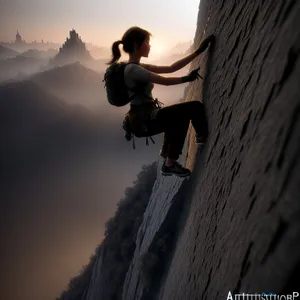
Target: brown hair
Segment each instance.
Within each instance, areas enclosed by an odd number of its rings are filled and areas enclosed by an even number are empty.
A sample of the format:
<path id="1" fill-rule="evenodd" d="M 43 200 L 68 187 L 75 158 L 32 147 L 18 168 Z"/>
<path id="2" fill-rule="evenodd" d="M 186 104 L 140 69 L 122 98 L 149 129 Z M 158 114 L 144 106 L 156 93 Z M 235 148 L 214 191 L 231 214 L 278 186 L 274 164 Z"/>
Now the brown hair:
<path id="1" fill-rule="evenodd" d="M 135 26 L 130 28 L 129 28 L 124 34 L 121 40 L 119 40 L 113 43 L 112 48 L 112 57 L 111 61 L 106 64 L 110 65 L 119 60 L 121 56 L 121 53 L 119 49 L 119 45 L 123 43 L 123 49 L 127 54 L 133 53 L 135 44 L 135 42 L 139 48 L 147 38 L 151 36 L 151 33 L 139 27 Z"/>

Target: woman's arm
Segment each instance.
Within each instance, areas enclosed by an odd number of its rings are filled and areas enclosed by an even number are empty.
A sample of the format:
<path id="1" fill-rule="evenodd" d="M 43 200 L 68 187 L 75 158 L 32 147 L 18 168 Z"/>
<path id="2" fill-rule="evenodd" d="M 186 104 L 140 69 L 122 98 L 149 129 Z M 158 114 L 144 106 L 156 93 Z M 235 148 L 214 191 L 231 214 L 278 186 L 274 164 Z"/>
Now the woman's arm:
<path id="1" fill-rule="evenodd" d="M 154 73 L 158 73 L 156 74 L 163 73 L 171 73 L 176 72 L 176 71 L 181 69 L 191 62 L 196 56 L 198 55 L 194 52 L 177 61 L 171 65 L 169 66 L 159 66 L 147 64 L 141 64 L 144 68 Z"/>
<path id="2" fill-rule="evenodd" d="M 201 77 L 198 73 L 200 69 L 200 67 L 198 67 L 198 68 L 190 72 L 191 73 L 186 76 L 180 77 L 164 77 L 151 72 L 149 74 L 149 81 L 152 81 L 150 82 L 155 83 L 168 86 L 170 85 L 174 85 L 184 83 L 193 81 Z"/>
<path id="3" fill-rule="evenodd" d="M 172 85 L 180 84 L 183 83 L 182 77 L 165 77 L 158 75 L 155 73 L 151 73 L 149 79 L 150 82 L 158 84 L 167 86 Z"/>
<path id="4" fill-rule="evenodd" d="M 141 63 L 140 65 L 144 68 L 150 71 L 151 72 L 159 74 L 160 73 L 172 73 L 170 66 L 160 66 L 148 64 Z"/>
<path id="5" fill-rule="evenodd" d="M 181 69 L 191 62 L 192 60 L 198 56 L 194 51 L 193 53 L 192 53 L 181 59 L 177 61 L 170 66 L 172 70 L 172 72 L 173 72 L 177 71 Z"/>
<path id="6" fill-rule="evenodd" d="M 212 34 L 202 41 L 200 45 L 197 49 L 197 50 L 183 58 L 177 61 L 170 66 L 158 66 L 146 64 L 141 64 L 144 68 L 154 73 L 170 73 L 175 72 L 181 69 L 187 65 L 188 64 L 201 53 L 205 51 L 209 44 L 214 41 L 215 37 L 213 34 Z"/>

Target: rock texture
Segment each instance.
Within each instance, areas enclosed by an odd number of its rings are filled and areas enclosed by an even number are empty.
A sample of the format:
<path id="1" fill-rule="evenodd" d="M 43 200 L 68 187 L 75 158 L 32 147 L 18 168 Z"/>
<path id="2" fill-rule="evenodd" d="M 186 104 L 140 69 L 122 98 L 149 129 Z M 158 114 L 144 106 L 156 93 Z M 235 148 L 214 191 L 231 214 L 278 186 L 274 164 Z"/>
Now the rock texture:
<path id="1" fill-rule="evenodd" d="M 70 63 L 79 62 L 87 62 L 93 60 L 93 59 L 90 54 L 90 52 L 86 49 L 86 45 L 78 34 L 73 28 L 69 33 L 69 35 L 63 45 L 59 48 L 59 52 L 55 55 L 53 59 L 50 60 L 49 65 L 54 66 L 58 66 Z"/>
<path id="2" fill-rule="evenodd" d="M 194 167 L 192 199 L 185 218 L 185 224 L 178 239 L 170 267 L 162 284 L 158 299 L 168 300 L 185 299 L 226 299 L 229 291 L 253 293 L 267 292 L 284 293 L 299 290 L 300 256 L 300 99 L 300 61 L 299 57 L 300 43 L 300 1 L 201 1 L 202 11 L 199 17 L 195 41 L 202 39 L 204 29 L 207 34 L 214 33 L 217 38 L 214 47 L 197 61 L 205 70 L 204 84 L 194 84 L 190 87 L 187 100 L 201 97 L 206 107 L 210 128 L 210 137 L 201 154 L 195 157 L 196 150 L 192 144 L 187 154 L 187 164 Z"/>

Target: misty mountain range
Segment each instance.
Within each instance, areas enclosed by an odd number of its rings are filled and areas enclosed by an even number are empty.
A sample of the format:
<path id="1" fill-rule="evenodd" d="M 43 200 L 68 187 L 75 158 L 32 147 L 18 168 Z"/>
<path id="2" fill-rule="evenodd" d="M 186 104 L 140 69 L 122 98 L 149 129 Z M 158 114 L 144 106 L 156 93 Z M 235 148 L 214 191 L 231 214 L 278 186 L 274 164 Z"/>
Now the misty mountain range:
<path id="1" fill-rule="evenodd" d="M 0 145 L 1 161 L 0 202 L 1 238 L 7 240 L 2 250 L 7 259 L 3 265 L 7 278 L 13 278 L 25 287 L 20 290 L 20 298 L 24 298 L 36 281 L 36 277 L 25 275 L 31 273 L 43 279 L 45 283 L 57 280 L 56 291 L 50 286 L 39 286 L 42 295 L 45 291 L 58 294 L 61 289 L 61 282 L 67 282 L 72 274 L 76 273 L 92 252 L 104 234 L 104 224 L 115 212 L 115 205 L 123 195 L 126 188 L 131 186 L 142 166 L 158 160 L 163 135 L 154 136 L 155 144 L 146 145 L 144 138 L 136 140 L 136 150 L 132 150 L 132 143 L 125 140 L 121 124 L 129 106 L 118 108 L 111 106 L 108 102 L 102 80 L 108 59 L 104 58 L 96 60 L 89 66 L 77 62 L 58 67 L 46 68 L 48 57 L 55 55 L 56 51 L 28 50 L 22 53 L 7 50 L 2 47 L 0 53 L 7 53 L 6 58 L 0 59 L 0 116 L 1 120 Z M 157 85 L 152 94 L 166 104 L 178 102 L 182 96 L 185 85 L 169 87 Z M 76 260 L 69 267 L 66 257 Z M 61 278 L 57 278 L 57 267 L 61 267 Z M 40 253 L 48 253 L 46 262 Z M 22 257 L 18 254 L 22 247 Z"/>
<path id="2" fill-rule="evenodd" d="M 0 45 L 0 67 L 1 71 L 0 76 L 0 82 L 26 79 L 36 73 L 52 69 L 51 60 L 56 57 L 59 52 L 57 49 L 50 48 L 45 51 L 45 43 L 41 44 L 37 44 L 37 46 L 42 45 L 44 49 L 30 48 L 23 51 L 16 51 L 15 47 L 18 46 L 11 42 L 11 48 L 7 47 L 8 43 L 5 43 L 5 46 Z M 111 52 L 111 47 L 100 47 L 90 44 L 86 44 L 86 50 L 90 53 L 92 58 L 82 63 L 87 67 L 97 72 L 103 73 L 107 67 L 106 63 L 110 60 Z M 163 54 L 160 59 L 151 63 L 160 64 L 170 64 L 179 59 L 184 55 L 190 52 L 192 47 L 190 42 L 182 42 L 184 43 L 179 43 Z M 69 64 L 71 62 L 67 60 L 65 64 Z M 24 44 L 28 46 L 32 44 Z M 64 66 L 64 63 L 60 64 Z"/>
<path id="3" fill-rule="evenodd" d="M 122 196 L 126 188 L 131 185 L 142 165 L 157 160 L 162 136 L 155 137 L 156 144 L 146 147 L 144 139 L 136 139 L 137 149 L 133 151 L 132 144 L 125 140 L 121 122 L 127 107 L 117 109 L 109 105 L 105 97 L 105 90 L 101 88 L 94 99 L 98 98 L 98 103 L 105 102 L 98 110 L 95 104 L 90 106 L 72 102 L 63 86 L 67 86 L 71 91 L 78 84 L 84 93 L 101 81 L 102 77 L 84 67 L 74 64 L 51 71 L 42 72 L 30 79 L 0 84 L 0 114 L 1 122 L 0 145 L 1 160 L 0 201 L 1 239 L 6 241 L 2 248 L 3 254 L 6 258 L 2 268 L 6 271 L 6 278 L 14 277 L 20 284 L 28 287 L 20 289 L 20 297 L 26 298 L 26 292 L 30 293 L 35 277 L 24 275 L 31 273 L 49 282 L 57 279 L 57 268 L 62 266 L 60 282 L 67 282 L 71 274 L 75 272 L 89 256 L 103 234 L 105 221 L 114 213 L 116 203 Z M 65 256 L 74 257 L 74 249 L 78 249 L 78 256 L 70 268 Z M 53 287 L 40 286 L 42 293 L 46 292 L 53 293 Z M 47 251 L 47 261 L 42 261 L 41 252 Z M 58 74 L 69 74 L 73 70 L 77 71 L 68 78 Z M 82 240 L 86 240 L 83 250 Z M 22 257 L 18 252 L 22 247 Z M 85 76 L 91 80 L 85 82 Z M 55 246 L 55 251 L 49 252 Z M 82 84 L 78 81 L 82 77 Z M 58 82 L 54 77 L 61 79 Z M 54 292 L 59 293 L 60 288 Z M 62 96 L 59 96 L 60 88 Z"/>
<path id="4" fill-rule="evenodd" d="M 88 130 L 99 137 L 106 136 L 106 140 L 111 136 L 118 136 L 124 144 L 123 131 L 120 126 L 128 106 L 117 109 L 108 104 L 104 87 L 103 78 L 106 59 L 95 61 L 93 68 L 99 70 L 99 73 L 79 63 L 75 63 L 40 71 L 40 64 L 46 61 L 46 58 L 58 52 L 54 51 L 29 50 L 21 54 L 1 46 L 0 51 L 2 58 L 5 53 L 15 57 L 0 60 L 2 68 L 1 76 L 6 76 L 5 69 L 9 70 L 9 76 L 14 76 L 13 72 L 18 74 L 17 78 L 0 83 L 0 99 L 1 117 L 3 121 L 1 140 L 2 150 L 4 151 L 5 163 L 11 159 L 14 163 L 17 159 L 26 161 L 26 149 L 35 145 L 39 147 L 46 141 L 55 145 L 60 145 L 59 136 L 64 140 L 63 133 L 70 136 L 74 135 L 85 137 L 90 135 L 84 131 Z M 153 96 L 166 104 L 178 102 L 182 96 L 184 84 L 172 87 L 157 86 Z M 155 148 L 158 154 L 159 147 L 157 143 L 151 147 L 152 154 Z M 22 69 L 30 70 L 23 80 Z M 133 149 L 129 148 L 130 154 Z M 30 75 L 31 71 L 35 73 Z"/>
<path id="5" fill-rule="evenodd" d="M 124 116 L 129 107 L 116 108 L 108 104 L 103 81 L 104 72 L 100 73 L 90 69 L 79 63 L 74 63 L 68 65 L 53 68 L 27 77 L 27 79 L 4 82 L 0 83 L 0 112 L 2 121 L 1 150 L 3 157 L 2 163 L 11 167 L 11 163 L 17 166 L 19 161 L 27 161 L 28 157 L 36 158 L 44 155 L 41 149 L 45 146 L 46 156 L 53 157 L 51 151 L 72 140 L 76 149 L 76 143 L 82 145 L 88 138 L 91 142 L 105 139 L 106 143 L 101 143 L 101 147 L 106 150 L 99 156 L 104 155 L 108 148 L 111 153 L 127 144 L 129 158 L 132 154 L 131 145 L 124 138 L 124 132 L 121 126 Z M 166 104 L 178 102 L 182 96 L 184 85 L 178 85 L 171 88 L 157 85 L 153 96 Z M 152 158 L 155 152 L 159 153 L 159 142 L 146 151 Z M 28 64 L 35 59 L 22 56 L 23 61 L 28 60 Z M 47 148 L 46 144 L 52 144 L 51 148 Z M 141 139 L 140 143 L 145 142 Z"/>
<path id="6" fill-rule="evenodd" d="M 66 100 L 72 103 L 79 103 L 84 106 L 95 107 L 101 103 L 99 95 L 103 94 L 104 86 L 102 82 L 104 73 L 100 74 L 86 67 L 79 63 L 75 63 L 61 67 L 57 67 L 44 72 L 39 73 L 32 76 L 30 79 L 44 89 L 47 90 L 57 97 L 61 97 Z"/>
<path id="7" fill-rule="evenodd" d="M 12 165 L 18 165 L 21 161 L 26 162 L 30 157 L 36 161 L 39 156 L 53 158 L 54 153 L 72 148 L 77 149 L 98 144 L 98 155 L 105 157 L 107 152 L 111 154 L 121 147 L 125 140 L 121 128 L 122 114 L 108 115 L 104 100 L 105 96 L 104 89 L 96 90 L 101 78 L 92 71 L 76 64 L 60 69 L 42 73 L 40 77 L 36 76 L 31 80 L 27 80 L 0 85 L 0 116 L 2 121 L 1 148 L 3 163 L 8 165 L 11 169 Z M 80 97 L 88 94 L 90 92 L 94 92 L 94 100 L 84 105 L 80 104 Z M 102 92 L 103 105 L 96 108 L 96 100 L 101 104 L 100 92 Z M 65 81 L 59 75 L 66 75 L 70 71 L 73 75 L 67 76 Z M 80 77 L 89 80 L 80 82 L 77 81 Z M 74 102 L 72 97 L 77 93 L 78 95 Z M 133 151 L 128 146 L 129 154 Z M 82 71 L 77 73 L 71 70 Z"/>
<path id="8" fill-rule="evenodd" d="M 1 44 L 0 47 L 0 59 L 5 59 L 15 57 L 20 54 L 20 53 L 10 48 L 2 46 Z"/>

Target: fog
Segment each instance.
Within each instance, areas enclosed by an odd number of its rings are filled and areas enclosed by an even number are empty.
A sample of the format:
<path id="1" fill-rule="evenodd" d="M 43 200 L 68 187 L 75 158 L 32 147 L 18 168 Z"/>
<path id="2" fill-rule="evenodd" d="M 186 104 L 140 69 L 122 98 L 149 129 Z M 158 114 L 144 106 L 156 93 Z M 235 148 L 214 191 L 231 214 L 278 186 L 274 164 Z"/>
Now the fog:
<path id="1" fill-rule="evenodd" d="M 70 278 L 77 274 L 101 242 L 105 223 L 114 213 L 117 203 L 122 197 L 126 187 L 131 186 L 142 166 L 158 159 L 162 138 L 161 134 L 154 137 L 156 144 L 146 146 L 144 138 L 136 140 L 136 149 L 132 150 L 132 143 L 125 140 L 121 124 L 125 113 L 130 107 L 117 108 L 108 104 L 102 79 L 109 57 L 103 57 L 88 63 L 74 63 L 62 65 L 54 68 L 47 65 L 49 61 L 57 52 L 40 50 L 23 53 L 21 61 L 18 53 L 10 53 L 10 57 L 0 58 L 0 64 L 8 66 L 1 75 L 3 80 L 0 84 L 0 104 L 1 134 L 0 138 L 1 164 L 0 184 L 1 256 L 2 298 L 8 300 L 21 300 L 55 299 L 67 285 Z M 156 85 L 152 95 L 167 105 L 176 103 L 182 98 L 185 85 L 168 87 Z M 168 64 L 180 55 L 160 60 L 143 60 L 149 63 Z M 188 72 L 187 68 L 169 76 L 181 76 Z M 24 64 L 23 59 L 29 59 L 28 65 Z"/>

